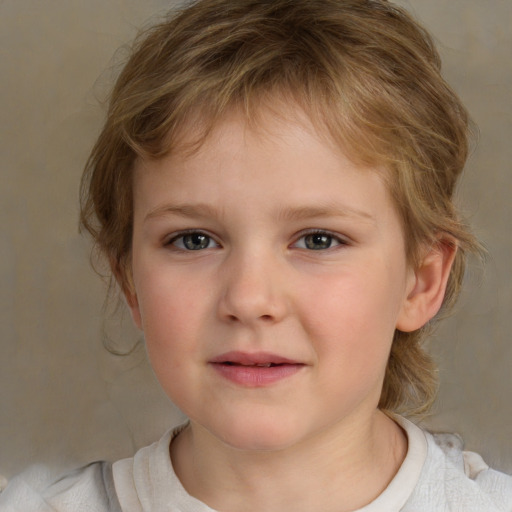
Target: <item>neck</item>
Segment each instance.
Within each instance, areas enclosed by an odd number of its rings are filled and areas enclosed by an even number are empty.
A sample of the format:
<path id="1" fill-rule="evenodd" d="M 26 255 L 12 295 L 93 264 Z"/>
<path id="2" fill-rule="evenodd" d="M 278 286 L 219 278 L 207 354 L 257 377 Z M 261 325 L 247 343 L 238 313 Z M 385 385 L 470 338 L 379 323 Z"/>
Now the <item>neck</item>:
<path id="1" fill-rule="evenodd" d="M 201 427 L 193 423 L 171 444 L 171 455 L 176 474 L 187 491 L 216 510 L 227 512 L 243 510 L 248 512 L 265 510 L 269 512 L 286 510 L 303 511 L 317 510 L 342 512 L 354 510 L 365 506 L 381 494 L 395 475 L 404 459 L 407 449 L 406 437 L 400 427 L 382 412 L 375 411 L 370 420 L 363 424 L 342 425 L 325 431 L 292 447 L 274 451 L 239 450 L 222 443 Z"/>

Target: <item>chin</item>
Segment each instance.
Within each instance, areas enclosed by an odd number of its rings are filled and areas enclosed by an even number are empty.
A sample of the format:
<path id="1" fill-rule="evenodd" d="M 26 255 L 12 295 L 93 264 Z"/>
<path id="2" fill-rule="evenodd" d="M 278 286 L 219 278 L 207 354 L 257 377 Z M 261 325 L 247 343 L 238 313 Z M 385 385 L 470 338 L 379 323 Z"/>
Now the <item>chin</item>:
<path id="1" fill-rule="evenodd" d="M 276 451 L 283 450 L 299 442 L 303 437 L 297 427 L 297 422 L 287 422 L 280 419 L 272 418 L 265 419 L 261 417 L 257 418 L 253 417 L 227 423 L 208 430 L 225 444 L 237 450 L 252 451 Z"/>

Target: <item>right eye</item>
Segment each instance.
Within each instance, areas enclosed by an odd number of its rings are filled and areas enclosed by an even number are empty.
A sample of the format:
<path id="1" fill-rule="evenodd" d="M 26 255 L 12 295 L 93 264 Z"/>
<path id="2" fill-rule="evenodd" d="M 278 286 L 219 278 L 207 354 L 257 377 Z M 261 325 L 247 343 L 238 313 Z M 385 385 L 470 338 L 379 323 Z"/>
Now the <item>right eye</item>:
<path id="1" fill-rule="evenodd" d="M 186 251 L 198 251 L 219 246 L 211 237 L 204 233 L 200 232 L 191 232 L 176 236 L 169 241 L 168 244 L 173 246 L 178 249 Z"/>

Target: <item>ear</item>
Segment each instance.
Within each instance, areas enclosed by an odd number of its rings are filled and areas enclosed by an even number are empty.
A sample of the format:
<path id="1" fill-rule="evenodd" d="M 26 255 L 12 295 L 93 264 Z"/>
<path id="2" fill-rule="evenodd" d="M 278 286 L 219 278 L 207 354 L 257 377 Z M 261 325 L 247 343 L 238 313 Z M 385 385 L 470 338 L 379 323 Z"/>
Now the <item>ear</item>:
<path id="1" fill-rule="evenodd" d="M 132 319 L 134 323 L 138 329 L 142 330 L 142 319 L 139 305 L 137 296 L 135 292 L 123 290 L 124 297 L 129 308 L 131 313 Z"/>
<path id="2" fill-rule="evenodd" d="M 442 305 L 451 269 L 457 250 L 457 246 L 455 240 L 446 237 L 439 240 L 427 250 L 418 268 L 412 269 L 406 297 L 398 318 L 396 329 L 405 332 L 411 332 L 422 327 L 437 314 Z"/>
<path id="3" fill-rule="evenodd" d="M 132 319 L 137 328 L 142 329 L 142 319 L 138 300 L 132 274 L 130 261 L 120 262 L 111 260 L 110 265 L 115 278 L 122 292 L 132 317 Z"/>

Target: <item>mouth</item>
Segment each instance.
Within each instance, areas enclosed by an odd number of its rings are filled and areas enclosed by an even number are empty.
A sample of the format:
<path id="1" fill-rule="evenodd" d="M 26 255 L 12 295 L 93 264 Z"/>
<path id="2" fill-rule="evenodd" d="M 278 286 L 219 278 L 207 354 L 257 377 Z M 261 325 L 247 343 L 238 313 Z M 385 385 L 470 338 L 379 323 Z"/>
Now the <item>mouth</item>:
<path id="1" fill-rule="evenodd" d="M 263 387 L 271 385 L 288 378 L 297 373 L 306 366 L 304 363 L 286 358 L 275 354 L 265 353 L 257 353 L 229 352 L 213 358 L 210 363 L 216 371 L 220 375 L 233 383 L 246 387 Z"/>
<path id="2" fill-rule="evenodd" d="M 210 362 L 214 364 L 223 364 L 233 366 L 246 366 L 269 367 L 288 365 L 294 365 L 303 364 L 298 361 L 292 360 L 279 355 L 265 352 L 254 353 L 250 353 L 235 351 L 222 354 L 212 359 Z"/>
<path id="3" fill-rule="evenodd" d="M 288 364 L 286 363 L 262 363 L 248 364 L 240 363 L 229 361 L 224 361 L 218 364 L 224 364 L 230 366 L 241 366 L 252 367 L 250 366 L 265 368 L 273 367 L 277 366 L 281 366 L 284 364 Z"/>

